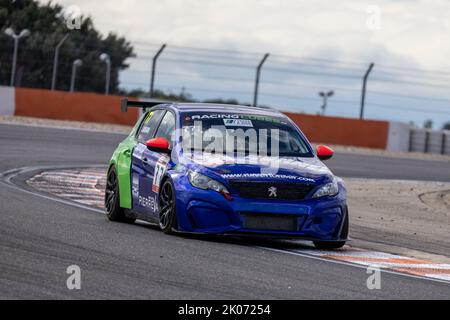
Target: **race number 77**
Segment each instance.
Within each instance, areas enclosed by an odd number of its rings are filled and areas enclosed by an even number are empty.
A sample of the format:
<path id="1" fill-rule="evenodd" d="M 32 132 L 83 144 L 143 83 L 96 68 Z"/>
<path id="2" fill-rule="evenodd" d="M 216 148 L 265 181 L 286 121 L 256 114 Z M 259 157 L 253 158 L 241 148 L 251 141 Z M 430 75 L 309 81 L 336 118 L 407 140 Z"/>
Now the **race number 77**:
<path id="1" fill-rule="evenodd" d="M 152 186 L 152 191 L 156 193 L 159 192 L 159 189 L 162 178 L 166 170 L 167 163 L 164 161 L 159 160 L 156 164 L 154 174 Z"/>

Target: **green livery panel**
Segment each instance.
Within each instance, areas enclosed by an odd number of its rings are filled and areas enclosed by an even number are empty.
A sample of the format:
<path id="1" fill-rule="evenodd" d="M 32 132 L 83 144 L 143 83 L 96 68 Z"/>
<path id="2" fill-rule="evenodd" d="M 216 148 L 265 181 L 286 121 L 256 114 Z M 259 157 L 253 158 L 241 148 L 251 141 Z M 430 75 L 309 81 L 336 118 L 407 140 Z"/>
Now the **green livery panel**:
<path id="1" fill-rule="evenodd" d="M 132 207 L 131 182 L 130 171 L 131 173 L 131 159 L 134 148 L 137 142 L 135 136 L 143 117 L 143 115 L 139 120 L 136 125 L 130 133 L 128 137 L 119 144 L 112 156 L 110 163 L 110 168 L 113 164 L 116 168 L 116 171 L 118 176 L 119 184 L 119 189 L 120 205 L 122 208 L 131 209 Z"/>

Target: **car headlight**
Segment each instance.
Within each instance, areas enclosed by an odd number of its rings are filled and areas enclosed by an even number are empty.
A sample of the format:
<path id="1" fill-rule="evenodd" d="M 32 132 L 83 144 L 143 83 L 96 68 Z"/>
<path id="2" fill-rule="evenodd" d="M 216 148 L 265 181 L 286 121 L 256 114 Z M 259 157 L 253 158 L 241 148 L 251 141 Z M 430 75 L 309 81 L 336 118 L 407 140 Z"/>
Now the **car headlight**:
<path id="1" fill-rule="evenodd" d="M 197 188 L 207 190 L 211 190 L 215 191 L 224 195 L 228 200 L 231 199 L 229 192 L 223 184 L 211 178 L 197 172 L 191 171 L 188 172 L 188 177 L 191 184 L 193 186 Z"/>
<path id="2" fill-rule="evenodd" d="M 339 190 L 338 182 L 336 178 L 333 178 L 333 181 L 324 185 L 317 190 L 312 197 L 313 198 L 317 198 L 327 196 L 333 196 L 337 194 L 338 194 Z"/>

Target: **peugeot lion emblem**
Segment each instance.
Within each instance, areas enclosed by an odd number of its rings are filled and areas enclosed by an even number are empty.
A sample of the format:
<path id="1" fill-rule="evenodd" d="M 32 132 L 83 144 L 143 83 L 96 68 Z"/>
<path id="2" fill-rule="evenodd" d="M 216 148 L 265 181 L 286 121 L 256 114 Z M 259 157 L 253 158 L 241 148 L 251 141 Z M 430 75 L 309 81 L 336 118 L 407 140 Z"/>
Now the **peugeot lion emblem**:
<path id="1" fill-rule="evenodd" d="M 277 197 L 277 188 L 273 186 L 269 188 L 268 190 L 269 194 L 269 197 Z"/>

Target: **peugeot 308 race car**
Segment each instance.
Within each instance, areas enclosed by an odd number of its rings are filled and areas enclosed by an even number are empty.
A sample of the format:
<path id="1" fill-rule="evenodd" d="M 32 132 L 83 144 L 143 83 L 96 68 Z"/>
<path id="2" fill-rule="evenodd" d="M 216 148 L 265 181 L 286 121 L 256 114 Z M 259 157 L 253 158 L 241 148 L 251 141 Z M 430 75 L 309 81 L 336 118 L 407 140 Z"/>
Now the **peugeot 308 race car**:
<path id="1" fill-rule="evenodd" d="M 105 196 L 106 215 L 111 221 L 133 222 L 137 219 L 158 223 L 162 231 L 168 234 L 177 232 L 231 235 L 245 235 L 261 237 L 299 238 L 313 241 L 316 247 L 329 249 L 342 247 L 348 239 L 349 220 L 346 199 L 346 190 L 341 179 L 333 175 L 321 161 L 332 157 L 334 151 L 325 146 L 319 146 L 314 150 L 301 131 L 288 117 L 274 110 L 242 106 L 203 104 L 187 104 L 140 102 L 123 99 L 121 111 L 126 111 L 128 107 L 143 107 L 142 115 L 126 139 L 119 144 L 112 157 L 108 169 Z"/>

